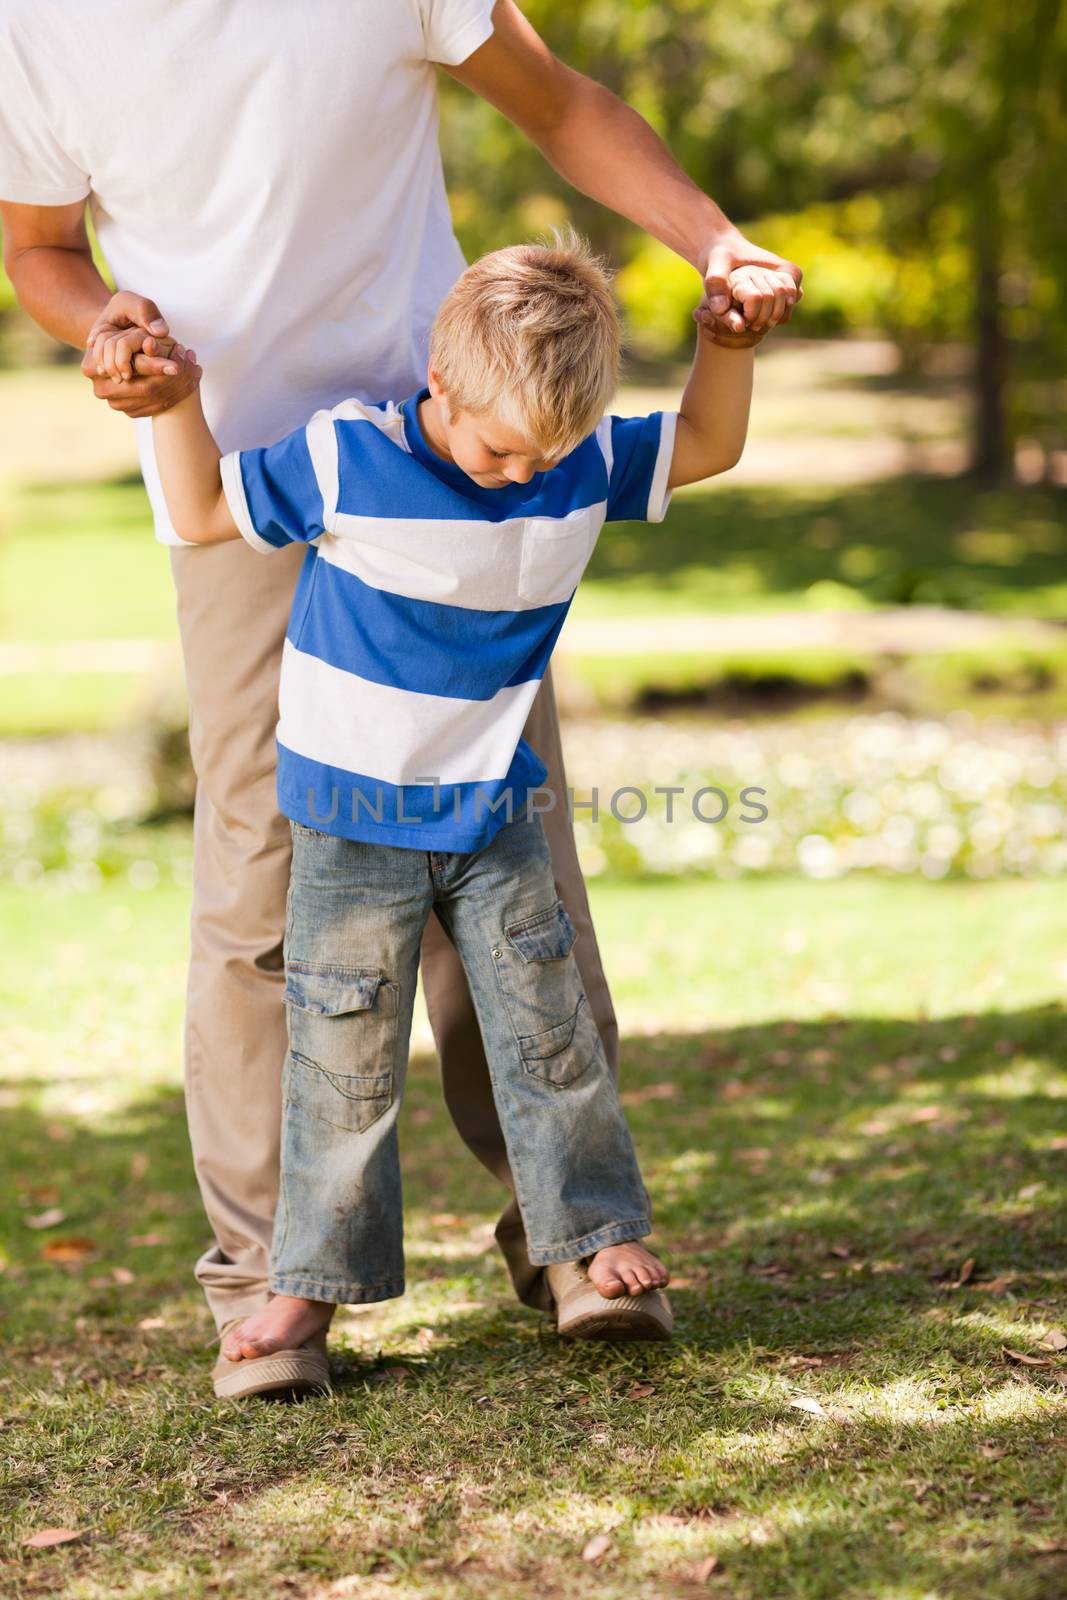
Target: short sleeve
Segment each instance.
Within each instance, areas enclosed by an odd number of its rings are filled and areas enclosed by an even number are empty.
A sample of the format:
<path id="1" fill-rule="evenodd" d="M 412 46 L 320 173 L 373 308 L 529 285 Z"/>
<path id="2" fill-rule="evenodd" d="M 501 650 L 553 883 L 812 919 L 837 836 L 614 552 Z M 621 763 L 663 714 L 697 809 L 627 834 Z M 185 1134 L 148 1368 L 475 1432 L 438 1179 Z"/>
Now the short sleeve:
<path id="1" fill-rule="evenodd" d="M 605 417 L 597 430 L 597 436 L 608 470 L 608 492 L 606 521 L 638 520 L 656 522 L 664 520 L 671 496 L 667 485 L 673 456 L 677 414 L 656 412 L 639 418 Z"/>
<path id="2" fill-rule="evenodd" d="M 4 83 L 0 100 L 0 200 L 37 206 L 63 206 L 85 199 L 91 190 L 88 176 L 63 149 L 53 131 L 45 94 L 32 82 L 14 34 L 15 21 L 0 19 L 0 82 Z"/>
<path id="3" fill-rule="evenodd" d="M 221 476 L 228 507 L 241 534 L 253 548 L 265 553 L 295 542 L 308 542 L 324 533 L 326 518 L 323 494 L 311 452 L 310 435 L 316 419 L 311 424 L 297 430 L 270 447 L 231 452 L 221 459 Z"/>
<path id="4" fill-rule="evenodd" d="M 492 13 L 495 0 L 417 0 L 423 28 L 427 60 L 445 65 L 456 65 L 464 61 L 493 34 Z"/>

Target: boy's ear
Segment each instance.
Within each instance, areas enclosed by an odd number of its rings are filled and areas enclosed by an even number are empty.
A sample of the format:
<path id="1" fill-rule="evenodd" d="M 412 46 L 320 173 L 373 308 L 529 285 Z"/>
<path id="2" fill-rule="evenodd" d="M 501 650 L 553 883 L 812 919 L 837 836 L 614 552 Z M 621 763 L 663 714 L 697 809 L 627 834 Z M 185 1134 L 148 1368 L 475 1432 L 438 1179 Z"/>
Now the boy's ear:
<path id="1" fill-rule="evenodd" d="M 431 364 L 428 369 L 427 378 L 427 382 L 431 395 L 435 400 L 439 400 L 445 397 L 445 391 L 441 383 L 439 375 L 435 367 Z"/>

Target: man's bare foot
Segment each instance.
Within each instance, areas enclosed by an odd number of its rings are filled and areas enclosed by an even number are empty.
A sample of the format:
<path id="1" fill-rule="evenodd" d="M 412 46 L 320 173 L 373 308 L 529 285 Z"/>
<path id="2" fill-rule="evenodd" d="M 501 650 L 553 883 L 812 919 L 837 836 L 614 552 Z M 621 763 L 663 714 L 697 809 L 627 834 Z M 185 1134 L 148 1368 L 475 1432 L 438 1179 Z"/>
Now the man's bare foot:
<path id="1" fill-rule="evenodd" d="M 272 1297 L 263 1309 L 254 1313 L 231 1331 L 223 1347 L 223 1353 L 229 1360 L 254 1359 L 280 1351 L 298 1348 L 312 1335 L 328 1325 L 336 1308 L 333 1304 L 281 1295 Z"/>
<path id="2" fill-rule="evenodd" d="M 590 1261 L 587 1270 L 590 1279 L 600 1294 L 606 1298 L 614 1298 L 625 1295 L 637 1296 L 650 1290 L 662 1288 L 669 1282 L 669 1272 L 661 1261 L 640 1243 L 633 1241 L 601 1249 Z"/>

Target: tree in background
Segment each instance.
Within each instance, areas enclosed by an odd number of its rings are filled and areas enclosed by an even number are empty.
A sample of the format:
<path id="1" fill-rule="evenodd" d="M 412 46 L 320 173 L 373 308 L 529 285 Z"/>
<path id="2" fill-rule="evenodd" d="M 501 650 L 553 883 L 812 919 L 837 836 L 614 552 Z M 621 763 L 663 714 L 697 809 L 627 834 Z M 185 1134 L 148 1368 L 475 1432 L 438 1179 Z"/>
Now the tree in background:
<path id="1" fill-rule="evenodd" d="M 804 262 L 811 292 L 802 314 L 810 331 L 876 326 L 898 339 L 907 357 L 932 339 L 965 339 L 974 347 L 972 468 L 988 482 L 1011 470 L 1014 433 L 1022 429 L 1052 441 L 1055 385 L 1067 351 L 1067 196 L 1054 156 L 1067 148 L 1067 10 L 1056 0 L 851 0 L 737 0 L 728 8 L 697 0 L 525 0 L 529 17 L 564 58 L 628 98 L 669 141 L 693 177 L 759 240 Z M 665 281 L 663 252 L 627 234 L 623 223 L 566 190 L 529 146 L 483 103 L 455 95 L 446 120 L 446 151 L 459 225 L 469 249 L 490 248 L 569 213 L 606 251 L 629 262 L 619 284 L 635 320 L 661 351 L 680 345 L 688 330 L 694 281 L 680 263 Z"/>

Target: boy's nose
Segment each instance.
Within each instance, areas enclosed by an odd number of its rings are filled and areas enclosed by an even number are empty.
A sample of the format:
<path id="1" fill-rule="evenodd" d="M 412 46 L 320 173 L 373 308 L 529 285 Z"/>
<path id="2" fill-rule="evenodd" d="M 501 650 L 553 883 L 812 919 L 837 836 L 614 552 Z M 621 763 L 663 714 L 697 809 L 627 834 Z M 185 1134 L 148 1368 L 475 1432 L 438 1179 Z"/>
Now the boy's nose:
<path id="1" fill-rule="evenodd" d="M 511 481 L 521 485 L 529 482 L 534 475 L 534 468 L 530 466 L 513 465 L 506 469 L 507 475 Z"/>

